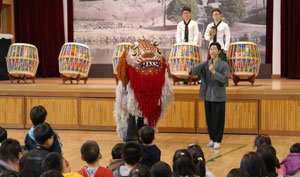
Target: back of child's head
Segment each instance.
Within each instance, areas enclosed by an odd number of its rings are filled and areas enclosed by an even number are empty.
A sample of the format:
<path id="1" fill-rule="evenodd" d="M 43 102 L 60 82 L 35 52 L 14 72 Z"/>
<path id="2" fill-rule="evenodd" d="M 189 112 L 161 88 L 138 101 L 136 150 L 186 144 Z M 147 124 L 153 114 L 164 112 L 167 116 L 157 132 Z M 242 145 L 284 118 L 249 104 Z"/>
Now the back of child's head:
<path id="1" fill-rule="evenodd" d="M 276 154 L 277 154 L 275 148 L 273 146 L 269 145 L 264 145 L 257 149 L 257 152 L 261 152 L 268 151 L 272 153 L 274 157 L 275 161 L 275 166 L 276 168 L 280 168 L 280 164 Z"/>
<path id="2" fill-rule="evenodd" d="M 134 142 L 127 142 L 124 147 L 122 151 L 122 156 L 124 160 L 127 164 L 134 165 L 140 161 L 142 157 L 142 149 L 140 145 L 138 143 Z"/>
<path id="3" fill-rule="evenodd" d="M 155 132 L 153 128 L 149 126 L 143 126 L 139 131 L 139 135 L 141 139 L 141 141 L 145 144 L 151 144 L 153 142 L 155 134 Z"/>
<path id="4" fill-rule="evenodd" d="M 271 139 L 268 135 L 262 134 L 261 135 L 257 135 L 257 137 L 255 139 L 254 146 L 258 148 L 261 146 L 266 145 L 272 145 L 271 140 Z"/>
<path id="5" fill-rule="evenodd" d="M 128 177 L 151 177 L 151 173 L 148 167 L 144 165 L 138 165 L 132 169 L 131 170 Z"/>
<path id="6" fill-rule="evenodd" d="M 277 176 L 275 167 L 277 166 L 276 157 L 275 158 L 274 153 L 272 149 L 273 148 L 267 147 L 271 145 L 267 145 L 265 146 L 264 146 L 257 150 L 257 152 L 262 158 L 266 167 L 266 169 L 268 173 L 269 174 L 273 176 Z"/>
<path id="7" fill-rule="evenodd" d="M 192 162 L 192 158 L 189 152 L 185 149 L 180 149 L 175 152 L 173 159 L 173 175 L 174 177 L 185 176 L 192 176 L 196 175 L 196 172 L 194 166 Z"/>
<path id="8" fill-rule="evenodd" d="M 37 143 L 42 145 L 46 143 L 46 141 L 52 137 L 53 135 L 53 131 L 51 127 L 48 123 L 44 123 L 37 125 L 35 128 L 33 133 L 36 141 L 37 141 Z"/>
<path id="9" fill-rule="evenodd" d="M 1 171 L 0 173 L 0 177 L 19 177 L 20 176 L 18 172 L 10 170 L 6 170 L 8 171 Z"/>
<path id="10" fill-rule="evenodd" d="M 19 158 L 20 158 L 20 154 L 22 151 L 22 149 L 20 143 L 16 140 L 8 138 L 9 139 L 4 140 L 1 145 L 0 150 L 0 159 L 6 162 L 10 161 L 11 162 L 18 162 Z"/>
<path id="11" fill-rule="evenodd" d="M 55 152 L 52 152 L 48 154 L 47 155 L 43 160 L 42 165 L 43 171 L 54 170 L 56 170 L 62 173 L 63 171 L 64 166 L 63 162 L 63 158 L 59 153 Z"/>
<path id="12" fill-rule="evenodd" d="M 199 146 L 194 145 L 194 147 L 190 148 L 188 148 L 188 150 L 192 157 L 193 163 L 196 168 L 196 173 L 201 177 L 205 177 L 206 173 L 206 163 L 205 159 L 204 154 L 200 146 L 198 145 Z"/>
<path id="13" fill-rule="evenodd" d="M 124 148 L 125 144 L 123 143 L 120 143 L 116 144 L 112 149 L 112 153 L 111 151 L 112 157 L 112 159 L 121 159 L 122 157 L 122 149 Z"/>
<path id="14" fill-rule="evenodd" d="M 63 177 L 62 173 L 56 170 L 49 170 L 47 171 L 46 171 L 39 176 L 41 177 Z"/>
<path id="15" fill-rule="evenodd" d="M 296 143 L 292 145 L 290 149 L 290 153 L 300 153 L 300 143 Z"/>
<path id="16" fill-rule="evenodd" d="M 245 154 L 242 159 L 239 167 L 248 172 L 248 173 L 251 177 L 254 176 L 266 176 L 267 174 L 266 168 L 263 159 L 257 154 L 259 153 L 254 152 L 250 152 L 246 154 Z"/>
<path id="17" fill-rule="evenodd" d="M 247 173 L 248 172 L 240 168 L 235 168 L 231 170 L 230 170 L 226 177 L 249 177 L 251 176 Z"/>
<path id="18" fill-rule="evenodd" d="M 0 128 L 0 143 L 2 143 L 6 138 L 7 140 L 7 132 L 5 128 L 1 127 Z"/>
<path id="19" fill-rule="evenodd" d="M 158 162 L 153 164 L 151 168 L 151 171 L 152 177 L 172 177 L 172 171 L 169 165 L 166 163 L 162 161 L 160 161 Z"/>
<path id="20" fill-rule="evenodd" d="M 47 115 L 47 113 L 46 109 L 42 106 L 38 105 L 40 106 L 35 106 L 31 109 L 30 113 L 30 117 L 32 122 L 34 126 L 36 126 L 40 124 L 44 123 Z"/>
<path id="21" fill-rule="evenodd" d="M 93 164 L 94 163 L 98 160 L 99 160 L 100 153 L 100 149 L 96 141 L 92 140 L 89 140 L 85 142 L 81 147 L 80 152 L 81 150 L 81 155 L 84 161 L 89 164 Z"/>

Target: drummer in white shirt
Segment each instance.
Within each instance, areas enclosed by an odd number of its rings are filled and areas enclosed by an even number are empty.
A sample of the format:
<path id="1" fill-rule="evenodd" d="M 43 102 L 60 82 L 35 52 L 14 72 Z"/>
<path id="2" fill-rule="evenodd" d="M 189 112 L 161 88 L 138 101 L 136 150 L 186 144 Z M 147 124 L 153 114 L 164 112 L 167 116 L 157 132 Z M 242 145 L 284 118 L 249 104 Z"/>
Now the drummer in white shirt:
<path id="1" fill-rule="evenodd" d="M 198 44 L 199 37 L 199 33 L 197 21 L 191 20 L 191 9 L 192 8 L 184 6 L 182 10 L 182 15 L 184 19 L 183 21 L 179 22 L 177 26 L 176 41 L 177 43 L 188 42 L 186 43 Z"/>
<path id="2" fill-rule="evenodd" d="M 226 54 L 227 54 L 230 43 L 230 30 L 228 24 L 227 24 L 221 20 L 222 14 L 221 10 L 217 8 L 216 8 L 212 10 L 212 17 L 214 21 L 207 26 L 204 36 L 207 41 L 209 41 L 209 45 L 213 42 L 218 42 L 221 46 L 221 52 L 219 56 L 220 59 L 226 62 Z M 207 59 L 211 58 L 210 57 L 210 55 L 208 55 Z"/>

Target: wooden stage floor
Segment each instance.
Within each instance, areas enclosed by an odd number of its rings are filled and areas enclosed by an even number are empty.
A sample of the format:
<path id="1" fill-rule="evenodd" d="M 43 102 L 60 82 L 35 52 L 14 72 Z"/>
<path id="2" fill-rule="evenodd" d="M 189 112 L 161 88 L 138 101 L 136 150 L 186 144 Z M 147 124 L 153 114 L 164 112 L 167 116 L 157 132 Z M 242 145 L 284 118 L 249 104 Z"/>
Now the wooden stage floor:
<path id="1" fill-rule="evenodd" d="M 172 168 L 172 160 L 174 153 L 177 149 L 187 148 L 188 145 L 192 143 L 198 143 L 203 149 L 207 163 L 208 168 L 213 172 L 216 177 L 226 177 L 226 174 L 233 168 L 238 168 L 243 155 L 250 151 L 255 151 L 253 145 L 256 135 L 231 135 L 225 134 L 219 150 L 214 150 L 216 149 L 206 147 L 206 144 L 209 140 L 208 135 L 206 134 L 168 133 L 157 133 L 154 142 L 161 150 L 162 153 L 161 160 L 167 162 Z M 88 140 L 95 140 L 99 145 L 103 157 L 100 162 L 101 166 L 107 166 L 111 157 L 111 148 L 117 143 L 121 142 L 116 133 L 115 132 L 87 131 L 80 131 L 58 130 L 58 133 L 62 141 L 64 157 L 70 162 L 72 171 L 76 171 L 83 167 L 84 163 L 80 158 L 80 148 L 83 143 Z M 273 146 L 276 148 L 279 161 L 281 161 L 288 155 L 290 146 L 299 141 L 299 137 L 293 136 L 285 137 L 287 136 L 271 136 Z M 28 130 L 20 130 L 8 129 L 8 137 L 19 140 L 21 144 L 24 144 L 24 139 Z"/>
<path id="2" fill-rule="evenodd" d="M 105 94 L 110 97 L 114 97 L 114 94 L 116 86 L 115 80 L 111 78 L 107 79 L 101 78 L 96 79 L 92 78 L 87 81 L 87 84 L 83 84 L 82 80 L 79 84 L 71 84 L 69 83 L 63 84 L 61 79 L 57 78 L 37 78 L 35 84 L 28 80 L 26 85 L 21 80 L 21 84 L 17 84 L 15 80 L 13 84 L 8 81 L 0 81 L 0 95 L 19 95 L 23 96 L 35 94 L 38 96 L 48 96 L 44 94 L 49 93 L 48 97 L 49 96 L 61 95 L 80 96 L 89 96 L 93 97 L 93 95 L 98 96 L 100 93 L 100 96 L 105 96 Z M 231 79 L 227 88 L 227 94 L 230 98 L 231 96 L 244 95 L 249 95 L 253 96 L 266 95 L 264 96 L 272 95 L 276 96 L 281 95 L 281 96 L 288 95 L 300 95 L 300 80 L 280 79 L 256 79 L 253 87 L 249 82 L 240 82 L 238 86 L 234 86 L 234 84 Z M 199 85 L 184 85 L 180 85 L 172 86 L 175 94 L 199 94 Z"/>

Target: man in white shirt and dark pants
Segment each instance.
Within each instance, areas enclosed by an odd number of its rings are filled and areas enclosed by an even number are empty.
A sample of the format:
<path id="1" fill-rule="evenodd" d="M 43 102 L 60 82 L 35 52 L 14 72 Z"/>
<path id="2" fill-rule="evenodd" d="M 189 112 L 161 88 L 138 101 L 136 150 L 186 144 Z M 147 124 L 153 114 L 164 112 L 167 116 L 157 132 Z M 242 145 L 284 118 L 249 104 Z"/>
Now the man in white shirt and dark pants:
<path id="1" fill-rule="evenodd" d="M 209 45 L 213 42 L 218 42 L 221 46 L 221 52 L 219 56 L 221 60 L 227 62 L 226 55 L 227 54 L 230 43 L 230 30 L 228 24 L 227 24 L 221 20 L 222 13 L 220 9 L 217 8 L 212 10 L 212 15 L 214 22 L 211 23 L 207 26 L 206 31 L 204 36 L 207 41 L 209 41 Z M 210 55 L 208 55 L 207 59 L 211 58 L 210 57 Z"/>
<path id="2" fill-rule="evenodd" d="M 191 20 L 191 9 L 188 7 L 183 7 L 182 11 L 182 15 L 184 19 L 183 21 L 179 22 L 177 26 L 176 41 L 177 43 L 186 42 L 194 44 L 198 44 L 199 37 L 199 33 L 197 21 Z"/>

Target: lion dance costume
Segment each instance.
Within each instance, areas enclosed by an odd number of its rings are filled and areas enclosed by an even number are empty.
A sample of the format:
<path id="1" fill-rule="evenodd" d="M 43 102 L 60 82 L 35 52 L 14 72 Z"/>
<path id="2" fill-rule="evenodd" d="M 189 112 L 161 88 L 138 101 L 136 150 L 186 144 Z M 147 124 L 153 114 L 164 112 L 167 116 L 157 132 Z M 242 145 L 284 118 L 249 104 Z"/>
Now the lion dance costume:
<path id="1" fill-rule="evenodd" d="M 157 48 L 158 44 L 157 42 L 153 43 L 147 40 L 139 40 L 131 45 L 128 50 L 124 52 L 118 64 L 117 73 L 118 85 L 116 89 L 116 101 L 114 109 L 114 115 L 117 125 L 117 131 L 120 138 L 126 141 L 129 117 L 143 117 L 150 127 L 155 127 L 157 123 L 164 115 L 167 110 L 168 106 L 174 99 L 173 93 L 168 76 L 168 67 L 166 59 L 161 55 L 161 51 Z"/>

